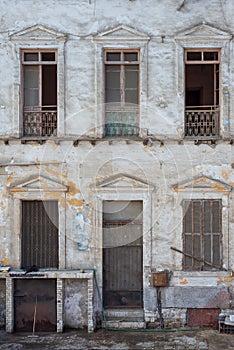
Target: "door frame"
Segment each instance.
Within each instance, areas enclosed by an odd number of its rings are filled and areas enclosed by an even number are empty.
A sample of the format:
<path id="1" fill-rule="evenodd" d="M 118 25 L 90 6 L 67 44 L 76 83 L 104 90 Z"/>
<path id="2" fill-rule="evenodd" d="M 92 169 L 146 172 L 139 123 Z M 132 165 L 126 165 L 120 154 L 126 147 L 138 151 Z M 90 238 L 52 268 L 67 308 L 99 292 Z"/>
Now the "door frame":
<path id="1" fill-rule="evenodd" d="M 142 201 L 143 211 L 143 223 L 142 227 L 143 237 L 143 305 L 144 313 L 147 314 L 147 310 L 150 314 L 151 306 L 149 302 L 147 304 L 146 295 L 147 295 L 146 291 L 149 287 L 149 282 L 151 278 L 152 250 L 152 196 L 154 188 L 153 185 L 135 177 L 124 174 L 118 174 L 105 180 L 95 184 L 94 188 L 95 216 L 94 221 L 96 254 L 95 258 L 97 269 L 97 277 L 101 292 L 101 296 L 103 293 L 103 250 L 102 252 L 103 244 L 103 203 L 108 200 L 115 201 L 132 201 L 130 200 Z"/>
<path id="2" fill-rule="evenodd" d="M 135 283 L 138 284 L 139 282 L 142 288 L 134 291 L 130 289 L 125 288 L 122 290 L 116 289 L 110 290 L 105 288 L 105 284 L 103 281 L 103 304 L 104 308 L 113 308 L 117 309 L 119 308 L 123 309 L 130 308 L 143 308 L 143 240 L 142 219 L 138 220 L 141 222 L 137 225 L 141 227 L 140 234 L 139 238 L 134 237 L 134 241 L 130 243 L 140 240 L 140 244 L 127 244 L 114 246 L 112 247 L 102 248 L 103 260 L 102 264 L 103 268 L 103 280 L 106 275 L 107 280 L 109 279 L 108 274 L 105 274 L 105 267 L 109 267 L 111 265 L 105 265 L 105 260 L 104 255 L 115 256 L 114 266 L 118 265 L 117 269 L 118 273 L 115 269 L 115 275 L 118 275 L 117 280 L 114 281 L 119 281 L 119 280 L 118 277 L 124 273 L 125 277 L 130 271 L 122 270 L 125 268 L 121 262 L 125 261 L 126 256 L 128 257 L 127 260 L 129 260 L 129 255 L 131 255 L 132 249 L 136 251 L 137 250 L 138 259 L 140 259 L 140 264 L 138 265 L 137 272 L 141 272 L 140 282 L 139 281 L 137 275 L 134 277 L 136 278 Z M 114 298 L 117 297 L 116 302 L 118 298 L 117 295 L 120 297 L 121 293 L 128 293 L 136 296 L 136 293 L 139 293 L 139 300 L 134 302 L 134 299 L 129 299 L 131 306 L 122 305 L 118 305 L 106 306 L 106 301 L 110 300 L 108 296 L 109 293 L 113 293 Z M 125 202 L 131 204 L 137 201 L 130 201 L 116 201 L 116 203 L 122 202 L 122 204 Z M 135 273 L 131 272 L 127 279 L 131 280 Z M 140 203 L 141 209 L 141 214 L 143 211 L 143 202 L 141 201 L 136 202 Z M 103 231 L 103 238 L 105 241 L 105 234 L 109 235 L 111 233 L 105 233 L 105 228 Z M 112 220 L 104 220 L 104 211 L 103 214 L 103 223 L 107 223 Z M 110 255 L 107 253 L 109 249 L 113 249 Z M 121 221 L 125 219 L 114 219 L 114 221 Z M 132 271 L 132 266 L 128 266 L 128 270 Z M 135 217 L 131 220 L 138 219 L 137 218 L 138 212 Z M 123 255 L 123 251 L 125 251 L 124 255 L 119 256 L 121 251 Z M 117 255 L 115 254 L 116 250 L 118 251 Z M 135 306 L 133 305 L 139 303 L 139 305 Z M 140 258 L 138 256 L 140 250 Z M 120 266 L 122 267 L 121 272 L 120 271 Z M 103 203 L 107 203 L 104 200 Z M 125 294 L 123 297 L 127 296 Z"/>

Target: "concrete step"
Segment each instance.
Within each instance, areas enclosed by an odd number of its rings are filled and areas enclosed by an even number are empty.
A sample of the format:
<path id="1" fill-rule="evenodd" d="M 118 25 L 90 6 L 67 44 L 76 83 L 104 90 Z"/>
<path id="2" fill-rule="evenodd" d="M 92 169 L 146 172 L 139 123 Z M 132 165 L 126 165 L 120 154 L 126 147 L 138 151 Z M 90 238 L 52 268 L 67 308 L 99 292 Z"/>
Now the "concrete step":
<path id="1" fill-rule="evenodd" d="M 125 321 L 111 320 L 113 321 L 108 320 L 107 319 L 106 324 L 102 323 L 103 329 L 104 327 L 109 328 L 126 329 L 145 329 L 146 327 L 146 323 L 143 321 Z"/>
<path id="2" fill-rule="evenodd" d="M 146 328 L 146 324 L 144 321 L 144 314 L 143 309 L 133 309 L 127 308 L 129 309 L 107 309 L 105 310 L 106 322 L 106 327 L 109 328 L 115 328 L 134 329 L 142 329 Z M 105 326 L 103 321 L 103 327 Z"/>
<path id="3" fill-rule="evenodd" d="M 106 319 L 115 320 L 113 319 L 122 320 L 126 320 L 124 321 L 133 320 L 139 320 L 143 321 L 144 319 L 144 314 L 143 309 L 135 309 L 130 308 L 126 309 L 106 309 L 105 311 Z"/>

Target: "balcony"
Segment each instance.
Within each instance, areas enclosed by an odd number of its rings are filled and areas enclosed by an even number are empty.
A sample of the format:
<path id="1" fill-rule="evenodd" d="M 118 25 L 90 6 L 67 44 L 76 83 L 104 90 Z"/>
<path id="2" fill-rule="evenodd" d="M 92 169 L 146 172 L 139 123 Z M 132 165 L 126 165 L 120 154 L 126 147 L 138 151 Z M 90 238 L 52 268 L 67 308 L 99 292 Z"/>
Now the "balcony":
<path id="1" fill-rule="evenodd" d="M 123 137 L 138 136 L 139 134 L 139 109 L 135 107 L 130 107 L 126 108 L 126 107 L 122 109 L 118 108 L 118 109 L 113 108 L 109 109 L 106 110 L 105 135 L 105 136 L 118 137 Z"/>
<path id="2" fill-rule="evenodd" d="M 185 137 L 189 139 L 203 140 L 210 140 L 219 138 L 219 119 L 220 111 L 219 106 L 187 106 L 185 112 Z"/>
<path id="3" fill-rule="evenodd" d="M 57 136 L 57 106 L 45 106 L 43 107 L 28 107 L 24 109 L 24 115 L 23 132 L 24 136 L 33 137 L 42 137 Z"/>

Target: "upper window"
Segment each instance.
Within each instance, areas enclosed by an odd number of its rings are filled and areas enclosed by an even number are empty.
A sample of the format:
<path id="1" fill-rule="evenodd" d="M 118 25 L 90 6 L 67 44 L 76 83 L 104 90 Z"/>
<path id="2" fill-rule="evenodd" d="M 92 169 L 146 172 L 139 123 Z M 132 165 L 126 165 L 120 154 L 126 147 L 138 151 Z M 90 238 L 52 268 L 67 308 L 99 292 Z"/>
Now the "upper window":
<path id="1" fill-rule="evenodd" d="M 196 199 L 194 200 L 184 200 L 183 205 L 184 212 L 183 229 L 183 243 L 184 247 L 183 251 L 184 255 L 183 264 L 184 269 L 189 270 L 208 270 L 221 268 L 221 227 L 222 223 L 221 221 L 222 205 L 221 200 Z"/>
<path id="2" fill-rule="evenodd" d="M 105 104 L 105 136 L 131 136 L 139 134 L 139 51 L 135 50 L 109 50 L 105 52 Z"/>
<path id="3" fill-rule="evenodd" d="M 214 139 L 219 137 L 220 129 L 219 121 L 220 119 L 220 50 L 210 50 L 206 49 L 204 50 L 194 49 L 185 51 L 185 136 L 190 138 L 199 139 Z"/>
<path id="4" fill-rule="evenodd" d="M 22 51 L 23 79 L 23 132 L 24 136 L 49 137 L 47 136 L 56 135 L 57 129 L 57 51 L 33 50 L 28 51 Z"/>

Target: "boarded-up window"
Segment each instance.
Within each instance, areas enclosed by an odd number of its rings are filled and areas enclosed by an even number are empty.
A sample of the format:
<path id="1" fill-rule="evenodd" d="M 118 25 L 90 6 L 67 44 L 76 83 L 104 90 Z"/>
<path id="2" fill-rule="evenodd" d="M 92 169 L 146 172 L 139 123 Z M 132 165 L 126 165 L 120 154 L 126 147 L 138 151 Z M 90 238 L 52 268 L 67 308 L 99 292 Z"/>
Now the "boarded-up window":
<path id="1" fill-rule="evenodd" d="M 58 202 L 56 201 L 50 200 L 48 201 L 22 201 L 22 233 L 21 256 L 21 262 L 22 268 L 28 268 L 35 265 L 39 268 L 58 268 Z"/>
<path id="2" fill-rule="evenodd" d="M 185 200 L 183 204 L 184 206 L 183 235 L 184 253 L 183 265 L 185 269 L 196 270 L 207 270 L 221 268 L 221 208 L 222 210 L 221 200 L 207 200 L 197 199 L 195 200 Z"/>
<path id="3" fill-rule="evenodd" d="M 105 91 L 106 113 L 106 136 L 112 136 L 137 135 L 139 131 L 138 128 L 138 120 L 139 88 L 139 51 L 121 50 L 109 50 L 105 52 Z"/>

